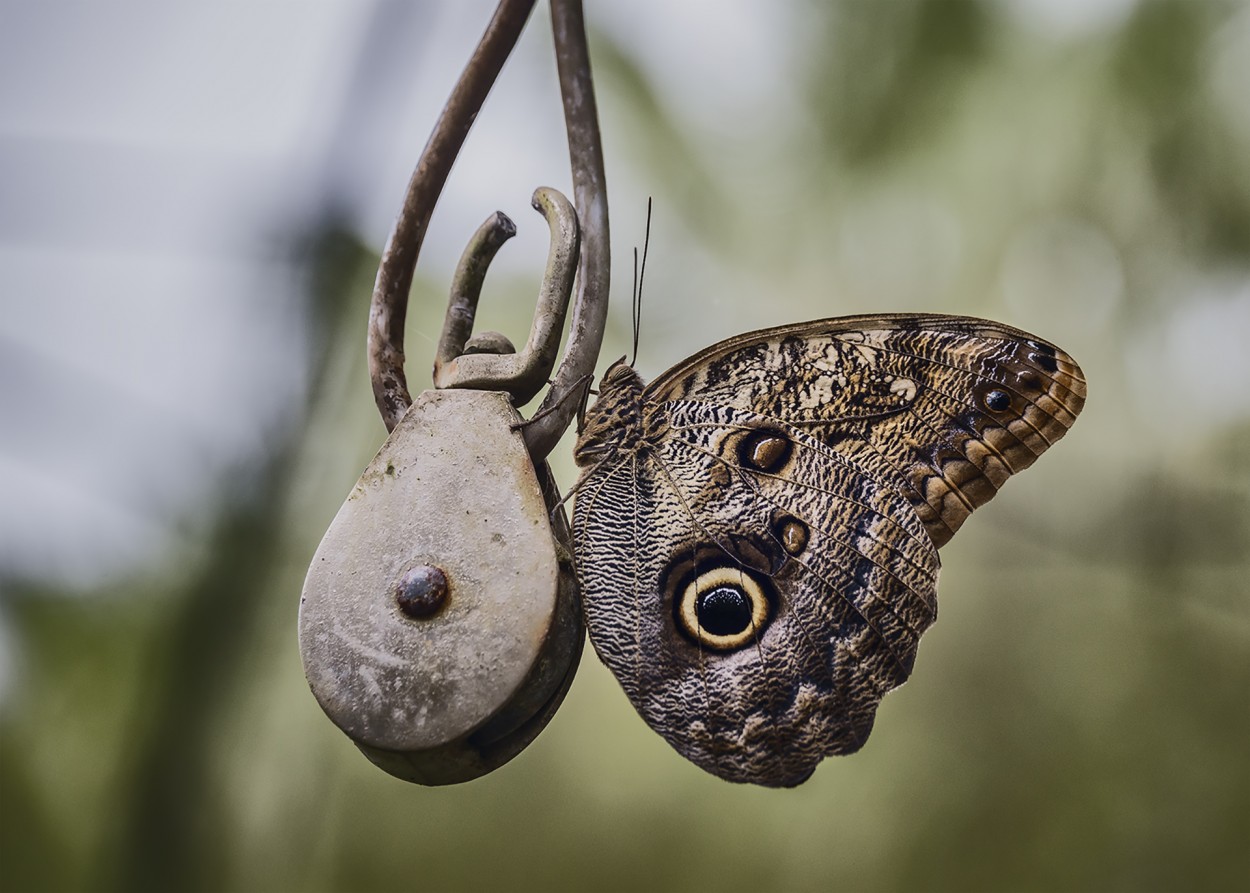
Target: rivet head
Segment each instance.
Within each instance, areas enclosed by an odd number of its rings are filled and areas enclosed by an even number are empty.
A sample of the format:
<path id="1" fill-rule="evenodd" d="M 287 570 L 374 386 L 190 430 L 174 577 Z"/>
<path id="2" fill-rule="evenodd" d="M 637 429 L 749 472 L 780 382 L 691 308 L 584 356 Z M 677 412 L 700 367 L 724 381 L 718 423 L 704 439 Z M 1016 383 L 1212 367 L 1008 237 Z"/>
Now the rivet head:
<path id="1" fill-rule="evenodd" d="M 410 569 L 404 573 L 396 584 L 394 591 L 396 602 L 405 615 L 414 619 L 425 619 L 437 613 L 446 603 L 449 591 L 447 577 L 441 569 L 428 565 L 420 565 Z"/>
<path id="2" fill-rule="evenodd" d="M 472 335 L 467 341 L 462 355 L 481 354 L 505 355 L 516 353 L 516 349 L 511 340 L 501 333 L 493 331 L 485 331 Z"/>

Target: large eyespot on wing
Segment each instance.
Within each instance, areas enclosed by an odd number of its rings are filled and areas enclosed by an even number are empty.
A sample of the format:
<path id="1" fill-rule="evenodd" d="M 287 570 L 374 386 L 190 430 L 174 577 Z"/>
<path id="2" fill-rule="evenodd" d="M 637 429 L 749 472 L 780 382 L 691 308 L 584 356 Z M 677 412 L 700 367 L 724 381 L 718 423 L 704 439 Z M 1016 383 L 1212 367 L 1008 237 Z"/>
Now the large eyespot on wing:
<path id="1" fill-rule="evenodd" d="M 748 646 L 756 640 L 775 613 L 775 601 L 769 584 L 744 568 L 718 563 L 710 569 L 692 568 L 695 572 L 676 589 L 673 600 L 677 628 L 698 647 L 720 652 L 729 652 Z"/>
<path id="2" fill-rule="evenodd" d="M 1069 429 L 1083 406 L 1087 389 L 1083 375 L 1074 359 L 1051 343 L 1011 327 L 980 319 L 934 315 L 895 315 L 832 319 L 751 333 L 715 345 L 670 370 L 646 388 L 645 400 L 690 400 L 749 410 L 808 431 L 837 450 L 854 450 L 861 441 L 881 454 L 898 475 L 936 545 L 945 544 L 971 512 L 994 497 L 1008 477 L 1031 464 Z"/>

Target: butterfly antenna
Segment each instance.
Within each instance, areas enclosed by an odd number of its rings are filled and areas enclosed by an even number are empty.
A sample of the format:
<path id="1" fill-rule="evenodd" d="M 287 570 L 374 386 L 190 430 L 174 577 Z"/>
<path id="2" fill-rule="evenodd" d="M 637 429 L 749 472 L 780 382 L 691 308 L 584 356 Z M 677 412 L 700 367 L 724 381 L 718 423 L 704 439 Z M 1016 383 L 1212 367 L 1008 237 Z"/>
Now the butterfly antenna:
<path id="1" fill-rule="evenodd" d="M 652 198 L 648 197 L 647 209 L 641 265 L 639 263 L 637 248 L 634 252 L 634 281 L 632 310 L 633 320 L 633 354 L 629 366 L 633 366 L 636 359 L 641 326 L 641 311 L 643 282 L 645 275 L 645 268 L 649 244 L 649 238 L 652 210 Z"/>
<path id="2" fill-rule="evenodd" d="M 635 364 L 639 342 L 640 304 L 639 281 L 639 256 L 636 246 L 633 250 L 633 284 L 631 290 L 631 316 L 633 341 L 631 358 L 629 364 L 632 368 Z"/>

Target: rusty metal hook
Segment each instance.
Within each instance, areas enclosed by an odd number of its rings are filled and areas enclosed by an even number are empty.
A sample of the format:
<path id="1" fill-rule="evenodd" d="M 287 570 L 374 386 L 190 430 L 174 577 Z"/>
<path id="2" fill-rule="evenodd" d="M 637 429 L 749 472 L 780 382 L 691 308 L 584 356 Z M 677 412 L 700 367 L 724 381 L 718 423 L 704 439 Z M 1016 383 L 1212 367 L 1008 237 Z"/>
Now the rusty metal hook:
<path id="1" fill-rule="evenodd" d="M 576 213 L 566 198 L 554 189 L 541 187 L 533 194 L 532 205 L 546 217 L 552 234 L 548 260 L 528 341 L 520 353 L 512 352 L 510 343 L 495 334 L 491 348 L 480 352 L 466 352 L 487 267 L 500 246 L 517 231 L 508 216 L 496 213 L 481 226 L 471 241 L 458 266 L 434 366 L 434 387 L 508 391 L 515 406 L 526 404 L 543 388 L 555 363 L 577 263 L 579 237 Z"/>
<path id="2" fill-rule="evenodd" d="M 569 146 L 580 238 L 578 286 L 564 359 L 544 400 L 523 432 L 531 456 L 537 463 L 548 455 L 576 412 L 578 401 L 569 399 L 593 372 L 606 324 L 610 269 L 608 210 L 602 152 L 581 0 L 551 0 L 553 32 Z M 375 285 L 369 321 L 368 356 L 375 399 L 389 432 L 412 404 L 404 372 L 403 345 L 407 300 L 420 247 L 435 205 L 471 125 L 521 31 L 535 0 L 502 0 L 447 103 L 413 173 L 404 202 L 383 253 Z"/>

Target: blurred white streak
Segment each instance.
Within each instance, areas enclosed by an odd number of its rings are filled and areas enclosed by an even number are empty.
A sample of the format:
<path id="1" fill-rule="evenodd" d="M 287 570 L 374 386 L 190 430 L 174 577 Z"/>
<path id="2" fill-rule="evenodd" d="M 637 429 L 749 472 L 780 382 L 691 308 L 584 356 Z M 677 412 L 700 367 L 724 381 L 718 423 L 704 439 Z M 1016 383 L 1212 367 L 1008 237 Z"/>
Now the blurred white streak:
<path id="1" fill-rule="evenodd" d="M 1183 448 L 1203 442 L 1220 428 L 1250 415 L 1250 352 L 1245 347 L 1250 330 L 1250 280 L 1242 276 L 1225 280 L 1210 276 L 1188 284 L 1190 294 L 1182 305 L 1160 320 L 1156 327 L 1131 339 L 1125 361 L 1131 396 L 1141 418 L 1157 437 L 1156 445 L 1163 448 Z"/>
<path id="2" fill-rule="evenodd" d="M 169 545 L 179 516 L 213 499 L 223 473 L 242 458 L 258 454 L 285 422 L 303 387 L 305 333 L 289 266 L 284 261 L 23 248 L 0 250 L 0 276 L 6 292 L 6 313 L 0 321 L 5 382 L 0 410 L 6 422 L 0 432 L 0 484 L 8 495 L 0 533 L 0 566 L 13 571 L 77 583 L 95 582 Z"/>
<path id="3" fill-rule="evenodd" d="M 1002 6 L 1026 28 L 1066 40 L 1077 39 L 1117 28 L 1134 12 L 1139 0 L 1007 0 Z"/>
<path id="4" fill-rule="evenodd" d="M 7 7 L 0 43 L 0 280 L 4 309 L 0 319 L 0 488 L 6 495 L 0 515 L 0 571 L 58 583 L 98 585 L 148 560 L 176 541 L 181 520 L 214 499 L 226 470 L 257 454 L 288 417 L 304 386 L 305 320 L 300 317 L 293 268 L 278 240 L 293 237 L 301 222 L 288 216 L 318 189 L 319 174 L 304 133 L 336 79 L 340 81 L 355 43 L 343 39 L 369 7 L 342 3 L 236 3 L 174 6 L 153 4 L 24 4 Z"/>
<path id="5" fill-rule="evenodd" d="M 6 4 L 5 27 L 0 30 L 0 135 L 130 146 L 148 152 L 165 151 L 278 160 L 288 158 L 315 102 L 341 75 L 341 64 L 326 65 L 343 55 L 344 36 L 369 6 L 342 2 L 224 2 L 212 4 L 171 4 L 156 2 L 74 3 L 55 0 L 46 3 Z"/>
<path id="6" fill-rule="evenodd" d="M 1228 20 L 1211 42 L 1212 51 L 1209 57 L 1209 76 L 1216 102 L 1220 105 L 1223 118 L 1244 143 L 1250 144 L 1250 38 L 1250 5 Z"/>
<path id="7" fill-rule="evenodd" d="M 1029 326 L 1033 319 L 1061 329 L 1098 331 L 1104 329 L 1124 293 L 1125 274 L 1119 251 L 1102 229 L 1084 220 L 1069 216 L 1049 216 L 1026 223 L 1011 238 L 1003 260 L 1001 282 L 1005 302 L 1021 325 Z"/>

